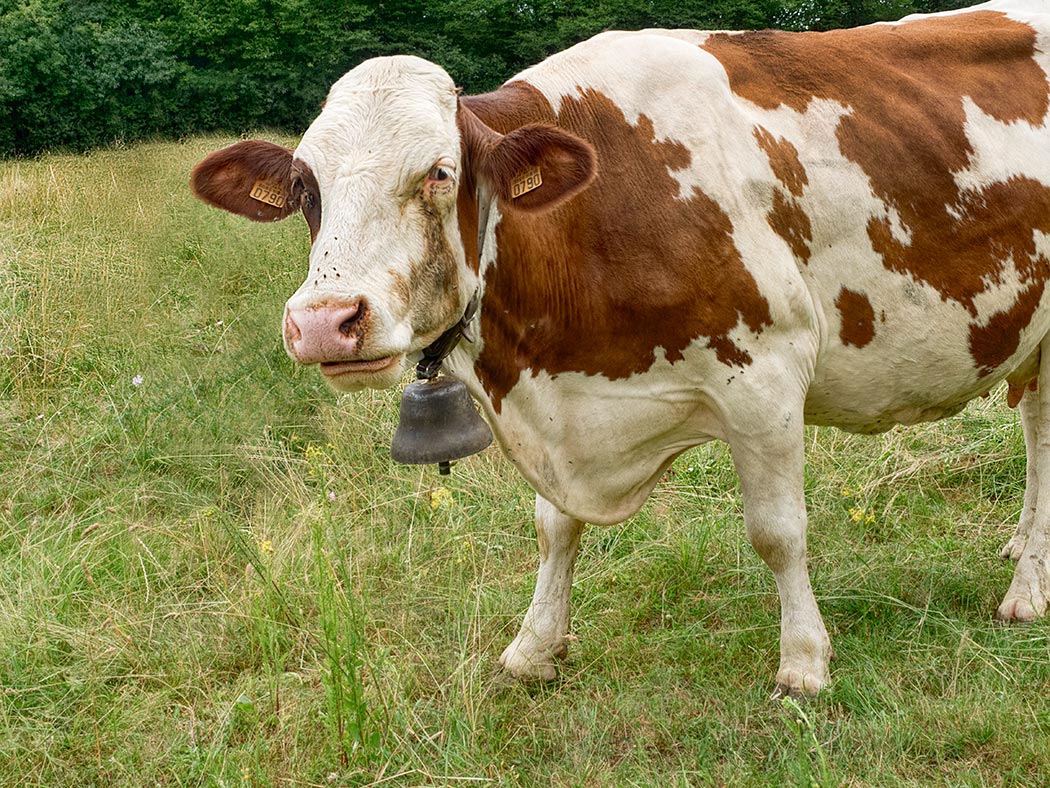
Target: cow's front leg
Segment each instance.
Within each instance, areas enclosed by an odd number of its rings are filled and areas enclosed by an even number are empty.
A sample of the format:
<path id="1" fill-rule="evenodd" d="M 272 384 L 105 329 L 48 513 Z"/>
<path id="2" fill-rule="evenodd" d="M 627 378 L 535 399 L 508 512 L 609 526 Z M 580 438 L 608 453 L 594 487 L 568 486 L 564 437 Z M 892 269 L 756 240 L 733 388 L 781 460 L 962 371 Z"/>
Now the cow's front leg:
<path id="1" fill-rule="evenodd" d="M 570 612 L 570 598 L 574 563 L 578 550 L 583 523 L 558 511 L 551 503 L 537 495 L 535 522 L 540 558 L 537 582 L 533 598 L 517 636 L 500 657 L 500 663 L 517 679 L 552 681 L 557 676 L 557 660 L 564 658 L 567 652 L 566 636 L 568 632 Z"/>
<path id="2" fill-rule="evenodd" d="M 746 531 L 749 541 L 774 574 L 781 605 L 780 665 L 776 677 L 775 699 L 785 694 L 800 696 L 815 695 L 828 682 L 828 662 L 831 652 L 829 639 L 811 587 L 806 562 L 806 513 L 803 479 L 804 457 L 802 418 L 800 411 L 785 416 L 783 428 L 766 433 L 741 436 L 730 440 L 732 455 L 741 483 Z"/>
<path id="3" fill-rule="evenodd" d="M 1019 560 L 1025 547 L 1036 512 L 1038 496 L 1038 477 L 1036 472 L 1038 467 L 1037 444 L 1038 446 L 1039 395 L 1037 391 L 1025 391 L 1019 404 L 1019 408 L 1026 449 L 1026 483 L 1023 507 L 1015 533 L 1001 550 L 1001 555 L 1004 559 Z"/>
<path id="4" fill-rule="evenodd" d="M 1032 422 L 1024 425 L 1029 466 L 1028 485 L 1035 486 L 1034 496 L 1026 489 L 1025 505 L 1034 502 L 1034 512 L 1026 534 L 1021 533 L 1020 526 L 1011 543 L 1020 548 L 1018 563 L 1010 586 L 997 612 L 998 618 L 1004 621 L 1029 622 L 1043 615 L 1050 598 L 1050 363 L 1041 363 L 1036 391 L 1026 391 L 1022 400 L 1022 408 L 1027 403 L 1028 411 L 1022 411 L 1022 417 Z M 1044 362 L 1050 359 L 1050 337 L 1042 341 L 1041 356 Z M 1034 449 L 1027 446 L 1030 442 L 1034 444 Z M 1013 544 L 1022 539 L 1022 544 Z"/>

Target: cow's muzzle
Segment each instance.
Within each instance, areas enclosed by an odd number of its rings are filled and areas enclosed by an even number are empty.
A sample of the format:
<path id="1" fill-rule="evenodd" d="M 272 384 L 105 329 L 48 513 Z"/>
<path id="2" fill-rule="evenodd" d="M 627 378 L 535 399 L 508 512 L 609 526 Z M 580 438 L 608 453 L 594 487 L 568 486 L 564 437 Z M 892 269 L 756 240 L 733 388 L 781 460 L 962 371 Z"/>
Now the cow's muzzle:
<path id="1" fill-rule="evenodd" d="M 367 327 L 368 307 L 363 298 L 350 302 L 331 302 L 304 309 L 286 309 L 284 324 L 284 338 L 286 347 L 290 355 L 301 364 L 357 361 Z"/>

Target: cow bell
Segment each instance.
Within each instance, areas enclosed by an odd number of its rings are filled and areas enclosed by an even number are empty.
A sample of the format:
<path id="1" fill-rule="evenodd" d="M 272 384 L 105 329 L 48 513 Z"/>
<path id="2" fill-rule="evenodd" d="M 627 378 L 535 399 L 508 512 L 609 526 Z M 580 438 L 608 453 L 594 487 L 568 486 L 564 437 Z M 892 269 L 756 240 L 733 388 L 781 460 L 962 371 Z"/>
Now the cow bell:
<path id="1" fill-rule="evenodd" d="M 492 443 L 494 435 L 476 410 L 465 385 L 457 379 L 446 377 L 437 377 L 427 380 L 419 380 L 408 385 L 403 392 L 399 422 L 392 441 L 391 454 L 395 461 L 407 464 L 439 464 L 441 474 L 448 475 L 451 461 L 477 453 Z"/>

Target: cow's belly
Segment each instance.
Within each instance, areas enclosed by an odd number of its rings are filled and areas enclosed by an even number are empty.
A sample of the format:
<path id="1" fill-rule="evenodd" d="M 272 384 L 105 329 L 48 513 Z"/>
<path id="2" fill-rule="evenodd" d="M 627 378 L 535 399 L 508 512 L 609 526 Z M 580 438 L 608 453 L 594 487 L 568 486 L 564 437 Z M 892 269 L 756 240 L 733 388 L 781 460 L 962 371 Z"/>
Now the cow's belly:
<path id="1" fill-rule="evenodd" d="M 986 393 L 1007 378 L 1025 380 L 1037 372 L 1040 340 L 1050 332 L 1050 295 L 1044 292 L 1026 308 L 1022 306 L 1024 288 L 1005 285 L 977 302 L 977 315 L 960 304 L 942 299 L 934 290 L 893 274 L 894 286 L 866 289 L 874 325 L 861 338 L 870 337 L 862 346 L 848 341 L 850 321 L 827 295 L 820 299 L 824 308 L 827 335 L 806 399 L 805 414 L 807 423 L 836 426 L 852 432 L 876 433 L 900 424 L 911 424 L 939 419 L 959 412 L 971 399 Z"/>
<path id="2" fill-rule="evenodd" d="M 957 414 L 972 399 L 988 391 L 991 386 L 960 386 L 954 390 L 948 385 L 928 387 L 891 384 L 882 391 L 877 399 L 871 397 L 871 387 L 880 385 L 878 370 L 865 370 L 865 376 L 858 377 L 856 369 L 849 367 L 839 372 L 832 372 L 830 376 L 813 387 L 806 402 L 805 417 L 807 424 L 837 427 L 850 432 L 869 434 L 882 432 L 897 426 L 936 420 Z M 923 382 L 916 375 L 912 377 L 918 384 Z"/>

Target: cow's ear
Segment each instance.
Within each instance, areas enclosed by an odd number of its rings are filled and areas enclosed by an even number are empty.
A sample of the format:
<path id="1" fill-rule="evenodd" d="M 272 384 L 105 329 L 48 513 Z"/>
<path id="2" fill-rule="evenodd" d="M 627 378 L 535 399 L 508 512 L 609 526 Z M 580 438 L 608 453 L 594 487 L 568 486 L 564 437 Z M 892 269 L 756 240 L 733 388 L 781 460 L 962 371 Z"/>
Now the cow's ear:
<path id="1" fill-rule="evenodd" d="M 291 172 L 293 152 L 287 148 L 262 140 L 250 140 L 240 142 L 210 154 L 193 168 L 190 181 L 193 193 L 199 198 L 212 205 L 255 221 L 266 222 L 281 220 L 299 210 L 298 201 L 292 193 L 292 177 Z"/>
<path id="2" fill-rule="evenodd" d="M 557 127 L 545 124 L 525 125 L 505 135 L 499 134 L 485 124 L 472 112 L 461 104 L 459 122 L 470 167 L 474 176 L 485 183 L 510 207 L 532 212 L 549 209 L 571 198 L 589 185 L 596 175 L 596 155 L 589 143 Z"/>

